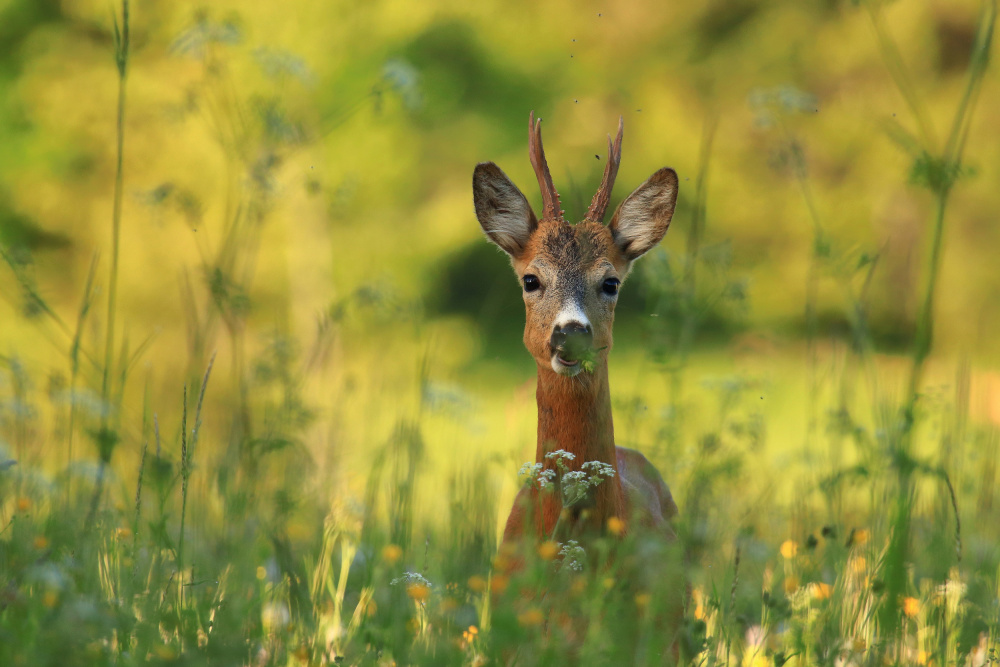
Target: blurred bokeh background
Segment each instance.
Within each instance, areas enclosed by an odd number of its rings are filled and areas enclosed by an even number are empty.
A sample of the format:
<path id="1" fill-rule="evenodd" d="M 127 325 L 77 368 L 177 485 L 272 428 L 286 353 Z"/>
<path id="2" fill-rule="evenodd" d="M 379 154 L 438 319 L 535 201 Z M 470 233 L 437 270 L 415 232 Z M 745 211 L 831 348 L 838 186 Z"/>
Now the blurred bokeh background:
<path id="1" fill-rule="evenodd" d="M 123 198 L 116 350 L 121 346 L 121 471 L 134 470 L 144 408 L 176 435 L 184 383 L 196 389 L 214 352 L 200 455 L 210 472 L 194 484 L 225 484 L 225 470 L 360 494 L 375 449 L 418 419 L 428 463 L 421 506 L 430 512 L 443 503 L 438 482 L 485 460 L 501 508 L 515 489 L 517 465 L 534 453 L 533 363 L 520 345 L 524 311 L 506 257 L 483 239 L 471 205 L 471 172 L 477 161 L 494 160 L 540 205 L 525 147 L 528 111 L 543 117 L 546 152 L 569 219 L 579 219 L 604 170 L 605 136 L 625 117 L 623 158 L 613 205 L 662 165 L 675 167 L 682 181 L 677 214 L 662 246 L 641 261 L 621 292 L 611 370 L 619 442 L 648 452 L 681 496 L 696 481 L 684 464 L 704 421 L 720 420 L 740 394 L 748 485 L 776 498 L 808 488 L 852 451 L 829 434 L 826 404 L 874 404 L 903 395 L 934 216 L 934 197 L 921 183 L 920 144 L 941 151 L 966 84 L 980 7 L 976 0 L 903 1 L 887 4 L 880 15 L 899 52 L 886 52 L 867 10 L 845 0 L 731 0 L 660 2 L 265 2 L 134 1 L 124 127 Z M 19 459 L 53 471 L 98 455 L 85 438 L 69 451 L 40 424 L 64 419 L 57 397 L 100 387 L 116 161 L 117 80 L 113 24 L 106 0 L 0 0 L 0 246 L 0 352 L 7 446 Z M 1000 209 L 1000 88 L 993 73 L 986 78 L 970 123 L 963 170 L 948 203 L 927 395 L 952 395 L 955 386 L 971 387 L 970 410 L 980 424 L 1000 421 L 1000 356 L 996 211 Z M 865 352 L 877 365 L 879 381 L 849 383 L 858 396 L 845 399 L 841 373 L 858 347 L 858 313 L 863 313 Z M 78 331 L 82 352 L 78 380 L 67 361 Z M 900 61 L 907 72 L 909 104 L 892 70 Z M 36 405 L 27 423 L 11 406 Z M 687 408 L 683 430 L 669 426 Z M 803 471 L 776 478 L 773 469 Z"/>

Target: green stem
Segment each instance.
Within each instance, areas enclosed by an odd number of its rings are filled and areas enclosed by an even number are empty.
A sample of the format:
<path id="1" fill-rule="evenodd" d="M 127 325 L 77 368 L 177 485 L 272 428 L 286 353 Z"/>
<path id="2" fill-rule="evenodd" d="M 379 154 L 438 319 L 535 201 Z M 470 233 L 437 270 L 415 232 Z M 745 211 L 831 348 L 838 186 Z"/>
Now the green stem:
<path id="1" fill-rule="evenodd" d="M 124 0 L 123 5 L 123 28 L 116 56 L 118 63 L 119 78 L 116 137 L 117 141 L 117 152 L 116 171 L 113 200 L 112 235 L 112 251 L 108 295 L 107 327 L 102 386 L 102 398 L 106 403 L 110 395 L 110 371 L 113 356 L 120 246 L 120 235 L 122 211 L 123 191 L 124 126 L 125 120 L 127 64 L 129 41 L 128 2 Z"/>

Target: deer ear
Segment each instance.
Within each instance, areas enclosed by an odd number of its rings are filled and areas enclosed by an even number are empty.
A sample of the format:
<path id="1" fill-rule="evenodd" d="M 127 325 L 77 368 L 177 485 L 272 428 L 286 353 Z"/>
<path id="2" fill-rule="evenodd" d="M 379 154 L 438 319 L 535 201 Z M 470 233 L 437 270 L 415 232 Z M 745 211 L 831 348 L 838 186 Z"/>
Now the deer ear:
<path id="1" fill-rule="evenodd" d="M 610 223 L 609 228 L 618 247 L 629 261 L 635 260 L 658 244 L 667 231 L 674 211 L 678 189 L 678 179 L 674 169 L 664 168 L 655 173 L 620 204 Z"/>
<path id="2" fill-rule="evenodd" d="M 526 246 L 531 235 L 537 227 L 537 219 L 524 195 L 497 165 L 490 161 L 476 165 L 473 178 L 473 191 L 476 214 L 482 228 L 489 240 L 513 257 L 519 256 Z"/>

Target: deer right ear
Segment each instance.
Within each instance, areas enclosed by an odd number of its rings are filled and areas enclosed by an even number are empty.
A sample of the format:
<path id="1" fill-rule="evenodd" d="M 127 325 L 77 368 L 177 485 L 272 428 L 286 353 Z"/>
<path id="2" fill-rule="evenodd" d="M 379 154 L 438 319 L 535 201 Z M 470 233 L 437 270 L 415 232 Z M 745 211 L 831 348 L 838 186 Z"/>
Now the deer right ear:
<path id="1" fill-rule="evenodd" d="M 524 195 L 497 165 L 491 162 L 477 164 L 474 172 L 473 181 L 474 204 L 478 220 L 489 240 L 513 257 L 519 256 L 526 246 L 531 235 L 537 227 L 537 219 Z"/>

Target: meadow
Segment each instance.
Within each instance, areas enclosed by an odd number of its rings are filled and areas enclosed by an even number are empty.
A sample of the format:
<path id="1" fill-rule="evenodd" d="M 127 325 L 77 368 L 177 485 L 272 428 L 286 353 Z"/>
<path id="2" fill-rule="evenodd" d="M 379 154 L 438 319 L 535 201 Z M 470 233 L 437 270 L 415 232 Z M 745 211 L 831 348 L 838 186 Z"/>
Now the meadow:
<path id="1" fill-rule="evenodd" d="M 0 163 L 0 665 L 647 665 L 987 665 L 1000 660 L 1000 372 L 996 210 L 1000 210 L 1000 92 L 993 65 L 996 0 L 728 0 L 685 4 L 385 2 L 196 3 L 0 0 Z M 471 174 L 477 161 L 496 160 L 540 210 L 527 155 L 526 121 L 531 110 L 545 118 L 546 151 L 569 218 L 579 219 L 604 167 L 604 136 L 625 116 L 623 159 L 613 206 L 653 170 L 670 165 L 681 175 L 680 199 L 670 232 L 622 285 L 609 370 L 618 444 L 641 450 L 664 473 L 679 507 L 673 578 L 643 579 L 634 567 L 653 549 L 640 532 L 609 533 L 587 546 L 543 541 L 515 573 L 498 537 L 535 446 L 534 364 L 520 342 L 525 312 L 506 257 L 485 241 L 472 211 Z M 685 587 L 683 619 L 662 620 Z"/>

